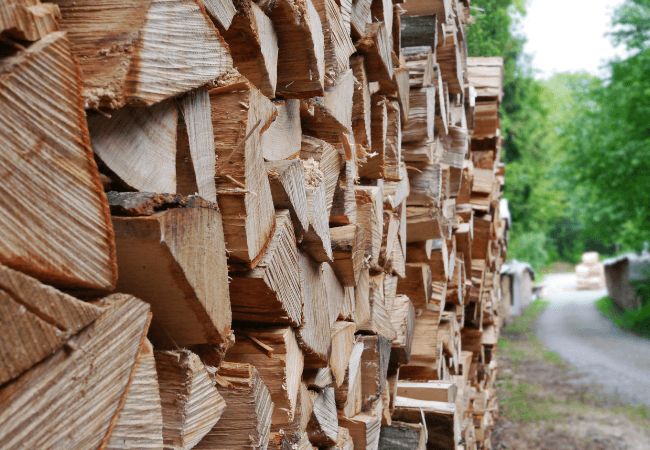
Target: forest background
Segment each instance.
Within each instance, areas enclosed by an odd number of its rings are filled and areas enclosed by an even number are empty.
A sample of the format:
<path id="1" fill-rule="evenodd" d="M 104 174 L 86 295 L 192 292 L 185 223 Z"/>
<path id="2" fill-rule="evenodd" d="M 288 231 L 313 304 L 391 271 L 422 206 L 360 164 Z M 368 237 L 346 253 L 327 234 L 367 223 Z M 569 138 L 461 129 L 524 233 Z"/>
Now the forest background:
<path id="1" fill-rule="evenodd" d="M 627 0 L 613 13 L 611 38 L 614 44 L 625 46 L 627 56 L 608 62 L 608 76 L 599 78 L 586 73 L 560 73 L 547 80 L 537 80 L 529 58 L 523 51 L 525 40 L 517 24 L 526 14 L 526 0 L 472 0 L 475 23 L 468 35 L 469 56 L 501 56 L 505 59 L 504 100 L 500 111 L 507 179 L 504 197 L 508 199 L 513 221 L 507 258 L 530 262 L 537 269 L 557 261 L 577 263 L 584 251 L 595 250 L 606 256 L 627 251 L 639 251 L 650 236 L 650 0 Z M 572 33 L 580 33 L 577 23 Z"/>

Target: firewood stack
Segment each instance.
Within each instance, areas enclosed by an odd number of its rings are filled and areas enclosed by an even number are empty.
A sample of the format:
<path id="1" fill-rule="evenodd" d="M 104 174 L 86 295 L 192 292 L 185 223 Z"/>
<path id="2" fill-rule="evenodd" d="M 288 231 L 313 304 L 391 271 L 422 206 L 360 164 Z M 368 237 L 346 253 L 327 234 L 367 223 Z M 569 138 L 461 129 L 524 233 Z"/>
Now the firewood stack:
<path id="1" fill-rule="evenodd" d="M 412 0 L 400 4 L 385 0 L 234 0 L 152 0 L 123 3 L 105 0 L 10 0 L 0 5 L 0 177 L 0 324 L 0 448 L 164 449 L 488 449 L 495 416 L 496 344 L 500 330 L 498 273 L 507 251 L 498 206 L 504 182 L 498 114 L 502 93 L 502 61 L 497 58 L 468 58 L 465 35 L 471 22 L 469 0 Z"/>

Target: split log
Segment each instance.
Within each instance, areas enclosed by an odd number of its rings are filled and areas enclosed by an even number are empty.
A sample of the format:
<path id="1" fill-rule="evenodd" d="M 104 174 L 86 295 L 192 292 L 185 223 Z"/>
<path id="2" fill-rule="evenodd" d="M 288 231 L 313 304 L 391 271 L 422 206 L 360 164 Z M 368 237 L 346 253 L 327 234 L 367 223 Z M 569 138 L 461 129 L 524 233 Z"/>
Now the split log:
<path id="1" fill-rule="evenodd" d="M 370 281 L 370 271 L 368 267 L 361 270 L 361 272 L 355 290 L 355 311 L 352 318 L 356 325 L 357 331 L 366 325 L 370 319 L 371 311 L 369 299 Z"/>
<path id="2" fill-rule="evenodd" d="M 254 269 L 247 271 L 235 271 L 230 273 L 231 279 L 229 286 L 233 317 L 236 320 L 266 323 L 289 323 L 295 326 L 300 326 L 302 319 L 302 303 L 299 273 L 299 263 L 294 234 L 289 212 L 285 210 L 279 210 L 276 216 L 277 225 L 272 239 L 262 258 Z"/>
<path id="3" fill-rule="evenodd" d="M 348 429 L 339 426 L 336 444 L 334 446 L 326 447 L 326 450 L 354 450 L 354 444 L 351 437 Z"/>
<path id="4" fill-rule="evenodd" d="M 299 342 L 307 354 L 312 353 L 318 360 L 327 361 L 329 357 L 332 341 L 330 326 L 329 303 L 325 284 L 320 265 L 311 260 L 306 254 L 300 252 L 298 256 L 300 273 L 300 280 L 303 308 L 303 319 L 298 334 Z"/>
<path id="5" fill-rule="evenodd" d="M 379 400 L 385 388 L 387 373 L 391 350 L 391 345 L 389 340 L 382 336 L 359 336 L 358 341 L 364 344 L 364 349 L 361 359 L 362 375 L 361 380 L 362 402 L 362 410 L 370 410 L 375 401 Z"/>
<path id="6" fill-rule="evenodd" d="M 391 210 L 384 210 L 383 217 L 383 228 L 382 245 L 380 251 L 380 256 L 378 262 L 378 267 L 384 270 L 388 273 L 392 272 L 393 260 L 393 252 L 395 246 L 399 246 L 399 236 L 400 220 L 398 215 Z"/>
<path id="7" fill-rule="evenodd" d="M 24 93 L 17 96 L 4 94 L 0 102 L 0 141 L 4 142 L 0 162 L 0 232 L 0 263 L 56 286 L 71 289 L 89 289 L 109 291 L 114 288 L 117 276 L 115 249 L 110 222 L 110 215 L 90 146 L 80 95 L 81 88 L 76 66 L 65 33 L 53 33 L 25 49 L 1 60 L 0 82 L 3 92 Z M 24 90 L 24 86 L 38 86 L 38 96 L 30 97 Z M 44 80 L 42 73 L 50 74 Z"/>
<path id="8" fill-rule="evenodd" d="M 365 232 L 362 227 L 355 225 L 349 225 L 340 227 L 330 228 L 330 232 L 333 260 L 330 264 L 340 281 L 344 287 L 356 286 L 359 275 L 364 263 L 365 253 Z"/>
<path id="9" fill-rule="evenodd" d="M 406 295 L 397 295 L 392 309 L 391 318 L 392 324 L 397 334 L 396 338 L 391 341 L 392 350 L 390 356 L 391 364 L 396 365 L 408 364 L 410 357 L 416 319 L 414 305 Z"/>
<path id="10" fill-rule="evenodd" d="M 335 0 L 315 0 L 314 5 L 319 15 L 321 22 L 324 41 L 325 84 L 332 84 L 341 72 L 349 68 L 349 58 L 356 51 L 350 35 L 349 24 L 349 15 L 347 21 L 347 29 L 341 9 Z"/>
<path id="11" fill-rule="evenodd" d="M 302 131 L 300 117 L 300 100 L 290 100 L 276 101 L 273 103 L 278 113 L 274 120 L 262 135 L 261 139 L 263 155 L 266 161 L 278 161 L 288 159 L 294 157 L 301 151 L 301 145 Z"/>
<path id="12" fill-rule="evenodd" d="M 199 90 L 186 95 L 181 101 L 182 121 L 179 120 L 177 143 L 176 165 L 177 187 L 177 192 L 183 194 L 190 195 L 198 193 L 202 198 L 216 203 L 215 167 L 216 157 L 214 149 L 214 131 L 211 116 L 210 98 L 208 92 L 204 90 Z M 184 163 L 190 168 L 182 168 Z M 190 160 L 191 164 L 186 163 L 186 159 Z"/>
<path id="13" fill-rule="evenodd" d="M 61 18 L 61 14 L 58 6 L 50 3 L 42 3 L 38 0 L 12 0 L 3 3 L 0 7 L 0 32 L 16 39 L 31 41 L 36 41 L 41 39 L 50 33 L 59 31 L 59 27 L 58 22 Z"/>
<path id="14" fill-rule="evenodd" d="M 137 371 L 136 362 L 145 344 L 147 330 L 150 319 L 149 305 L 128 295 L 116 294 L 98 302 L 104 313 L 91 324 L 69 340 L 68 348 L 73 350 L 60 349 L 53 355 L 12 382 L 3 385 L 0 391 L 0 447 L 8 449 L 26 448 L 51 448 L 63 445 L 67 448 L 98 448 L 108 443 L 113 426 L 126 401 L 125 397 Z"/>
<path id="15" fill-rule="evenodd" d="M 276 93 L 285 98 L 310 98 L 324 95 L 324 39 L 321 21 L 318 13 L 311 0 L 300 2 L 293 0 L 281 0 L 274 3 L 269 12 L 278 40 L 278 75 Z"/>
<path id="16" fill-rule="evenodd" d="M 330 225 L 334 226 L 339 225 L 347 225 L 357 223 L 357 207 L 355 187 L 355 181 L 357 176 L 356 169 L 356 164 L 352 161 L 345 161 L 343 170 L 341 171 L 340 176 L 336 185 L 329 217 Z"/>
<path id="17" fill-rule="evenodd" d="M 452 403 L 456 402 L 458 391 L 457 383 L 448 381 L 424 382 L 419 382 L 399 381 L 397 385 L 397 396 L 420 400 Z"/>
<path id="18" fill-rule="evenodd" d="M 356 197 L 357 209 L 357 224 L 364 229 L 366 234 L 365 255 L 366 261 L 372 266 L 378 264 L 381 247 L 383 232 L 383 193 L 381 187 L 375 187 L 355 186 L 354 189 Z"/>
<path id="19" fill-rule="evenodd" d="M 125 394 L 125 400 L 121 409 L 116 418 L 115 423 L 105 448 L 109 450 L 126 450 L 159 449 L 163 448 L 163 417 L 156 364 L 152 344 L 146 339 L 142 349 L 138 356 L 131 383 Z"/>
<path id="20" fill-rule="evenodd" d="M 425 241 L 431 239 L 440 239 L 442 236 L 442 230 L 440 222 L 441 219 L 439 211 L 434 207 L 409 206 L 407 209 L 407 242 L 409 243 Z"/>
<path id="21" fill-rule="evenodd" d="M 402 154 L 406 162 L 410 162 L 432 164 L 435 162 L 437 153 L 441 142 L 437 136 L 435 139 L 427 141 L 412 142 L 408 143 L 403 143 Z"/>
<path id="22" fill-rule="evenodd" d="M 385 274 L 383 273 L 370 274 L 369 281 L 369 292 L 370 320 L 361 329 L 381 335 L 390 340 L 395 339 L 396 333 L 392 326 L 390 315 L 392 311 L 392 305 L 387 305 L 387 301 L 384 290 L 384 286 Z"/>
<path id="23" fill-rule="evenodd" d="M 428 264 L 430 268 L 431 280 L 435 282 L 446 281 L 448 280 L 448 267 L 449 261 L 448 248 L 443 238 L 426 242 L 431 242 L 431 247 L 429 250 L 429 256 L 427 256 L 421 247 L 417 247 L 416 244 L 410 245 L 408 246 L 407 255 L 407 263 L 413 263 L 422 262 Z"/>
<path id="24" fill-rule="evenodd" d="M 321 267 L 328 303 L 330 324 L 333 324 L 340 317 L 345 315 L 346 294 L 345 289 L 341 284 L 333 269 L 329 263 L 323 263 Z"/>
<path id="25" fill-rule="evenodd" d="M 228 48 L 202 6 L 195 1 L 173 0 L 156 0 L 116 5 L 109 0 L 56 0 L 62 12 L 61 30 L 68 32 L 73 52 L 80 62 L 86 108 L 104 107 L 117 109 L 126 104 L 151 105 L 199 87 L 225 75 L 232 69 L 232 60 Z M 186 48 L 195 48 L 194 52 L 187 52 Z M 112 13 L 106 14 L 108 8 Z"/>
<path id="26" fill-rule="evenodd" d="M 257 4 L 249 0 L 236 0 L 236 12 L 230 25 L 217 24 L 221 35 L 228 44 L 233 61 L 233 66 L 265 95 L 270 98 L 274 98 L 276 90 L 278 66 L 278 37 L 271 20 Z M 215 1 L 207 2 L 203 0 L 204 4 L 209 13 L 208 3 Z"/>
<path id="27" fill-rule="evenodd" d="M 367 24 L 371 23 L 372 19 L 371 10 L 372 0 L 352 0 L 351 15 L 350 19 L 351 29 L 351 35 L 356 39 L 360 38 L 365 32 Z"/>
<path id="28" fill-rule="evenodd" d="M 298 430 L 300 424 L 295 422 L 300 416 L 297 406 L 301 379 L 303 368 L 303 356 L 293 331 L 291 327 L 264 329 L 242 329 L 236 331 L 236 343 L 227 353 L 225 358 L 226 362 L 251 364 L 256 367 L 260 377 L 269 391 L 274 405 L 271 428 L 272 433 L 284 429 L 285 435 L 289 435 Z"/>
<path id="29" fill-rule="evenodd" d="M 345 418 L 338 421 L 344 427 L 348 429 L 354 444 L 354 448 L 358 450 L 375 450 L 378 446 L 382 415 L 382 403 L 378 401 L 372 411 L 360 413 L 349 419 Z"/>
<path id="30" fill-rule="evenodd" d="M 401 181 L 386 181 L 383 183 L 384 207 L 388 209 L 394 209 L 401 205 L 410 193 L 410 182 L 407 171 L 406 165 L 403 161 L 400 165 L 400 173 Z M 406 220 L 400 222 L 400 226 L 406 226 Z M 404 208 L 404 213 L 406 212 Z"/>
<path id="31" fill-rule="evenodd" d="M 217 390 L 212 376 L 196 354 L 188 350 L 177 350 L 173 351 L 158 351 L 154 352 L 160 388 L 160 395 L 162 407 L 163 427 L 163 439 L 165 447 L 183 450 L 194 448 L 199 441 L 210 431 L 219 420 L 226 407 L 226 403 Z"/>
<path id="32" fill-rule="evenodd" d="M 216 25 L 221 29 L 227 30 L 231 27 L 233 19 L 237 12 L 232 0 L 200 0 L 200 2 L 203 6 L 208 14 Z"/>
<path id="33" fill-rule="evenodd" d="M 356 415 L 361 411 L 362 402 L 361 379 L 362 374 L 361 363 L 361 357 L 364 350 L 364 344 L 361 342 L 356 342 L 350 356 L 344 381 L 335 391 L 335 397 L 337 409 L 339 412 L 339 420 L 346 418 L 350 419 Z"/>
<path id="34" fill-rule="evenodd" d="M 406 295 L 411 301 L 415 309 L 425 309 L 431 298 L 431 280 L 432 276 L 430 266 L 425 263 L 407 263 L 405 272 L 406 276 L 402 278 L 398 281 L 397 290 L 398 295 Z"/>
<path id="35" fill-rule="evenodd" d="M 254 365 L 223 362 L 218 369 L 218 373 L 215 377 L 219 392 L 228 406 L 226 412 L 217 423 L 194 448 L 198 450 L 238 450 L 251 449 L 260 450 L 266 448 L 268 444 L 274 406 L 269 391 L 260 377 L 258 372 Z"/>
<path id="36" fill-rule="evenodd" d="M 319 262 L 332 261 L 332 252 L 327 212 L 327 208 L 326 187 L 323 178 L 323 174 L 318 167 L 318 164 L 312 160 L 302 160 L 305 176 L 305 186 L 307 197 L 307 202 L 310 222 L 310 226 L 301 243 L 301 248 L 305 251 L 315 260 Z"/>
<path id="37" fill-rule="evenodd" d="M 434 86 L 421 88 L 411 89 L 409 95 L 409 112 L 408 121 L 403 131 L 402 140 L 406 142 L 410 142 L 432 140 L 434 136 L 435 108 L 436 98 L 436 90 Z"/>
<path id="38" fill-rule="evenodd" d="M 264 169 L 261 135 L 276 112 L 272 103 L 246 80 L 219 88 L 210 91 L 211 116 L 215 133 L 214 142 L 217 159 L 216 178 L 217 198 L 224 225 L 224 232 L 230 265 L 237 264 L 246 269 L 252 268 L 259 262 L 273 234 L 275 223 L 275 216 L 268 178 Z"/>
<path id="39" fill-rule="evenodd" d="M 378 82 L 381 84 L 390 84 L 393 78 L 392 47 L 392 43 L 389 30 L 384 22 L 373 22 L 367 24 L 360 39 L 355 44 L 357 51 L 365 56 L 364 60 L 366 67 L 369 82 Z"/>
<path id="40" fill-rule="evenodd" d="M 354 335 L 356 328 L 354 323 L 341 321 L 337 321 L 331 326 L 332 344 L 332 351 L 329 362 L 331 373 L 335 379 L 338 388 L 343 384 L 350 359 L 355 342 Z"/>
<path id="41" fill-rule="evenodd" d="M 373 22 L 384 22 L 387 30 L 391 33 L 393 28 L 393 2 L 390 0 L 373 0 L 371 7 L 371 14 Z"/>
<path id="42" fill-rule="evenodd" d="M 419 46 L 412 47 L 404 46 L 401 50 L 402 55 L 404 56 L 406 68 L 409 70 L 409 84 L 411 88 L 420 88 L 434 85 L 434 72 L 435 56 L 432 52 L 431 45 Z"/>
<path id="43" fill-rule="evenodd" d="M 355 82 L 353 97 L 352 124 L 356 143 L 370 150 L 371 146 L 371 97 L 368 84 L 368 80 L 364 62 L 364 55 L 359 55 L 350 58 L 350 66 L 356 81 Z"/>
<path id="44" fill-rule="evenodd" d="M 441 136 L 446 136 L 449 132 L 449 112 L 450 108 L 449 99 L 449 92 L 447 83 L 443 83 L 441 75 L 440 67 L 436 64 L 433 75 L 433 84 L 437 86 L 438 91 L 438 95 L 436 99 L 436 114 L 434 128 L 435 133 Z"/>
<path id="45" fill-rule="evenodd" d="M 420 423 L 416 424 L 393 421 L 390 425 L 382 425 L 379 439 L 378 450 L 426 450 L 426 428 Z"/>
<path id="46" fill-rule="evenodd" d="M 384 97 L 377 95 L 372 97 L 372 155 L 368 157 L 366 162 L 359 169 L 359 175 L 364 178 L 384 179 L 392 181 L 400 181 L 401 177 L 400 169 L 401 157 L 401 138 L 400 110 L 398 102 L 388 100 Z"/>
<path id="47" fill-rule="evenodd" d="M 314 445 L 323 446 L 336 445 L 339 431 L 337 413 L 335 399 L 335 391 L 333 387 L 328 387 L 323 389 L 318 395 L 314 403 L 312 413 L 307 426 L 307 430 L 309 437 L 309 441 Z"/>
<path id="48" fill-rule="evenodd" d="M 329 367 L 323 367 L 319 368 L 305 368 L 303 372 L 303 382 L 308 388 L 317 390 L 322 389 L 331 385 L 335 382 L 332 377 L 332 372 Z"/>
<path id="49" fill-rule="evenodd" d="M 456 405 L 452 403 L 420 400 L 403 397 L 398 396 L 396 400 L 396 409 L 393 416 L 396 420 L 400 420 L 406 422 L 417 423 L 421 421 L 424 414 L 428 437 L 427 444 L 427 449 L 444 450 L 456 450 L 460 437 L 460 419 L 456 411 Z"/>
<path id="50" fill-rule="evenodd" d="M 394 71 L 392 83 L 380 85 L 379 93 L 398 100 L 400 107 L 400 118 L 402 126 L 406 125 L 409 119 L 410 109 L 410 89 L 409 72 L 406 67 L 395 67 Z"/>
<path id="51" fill-rule="evenodd" d="M 407 201 L 407 206 L 432 206 L 438 208 L 443 198 L 442 181 L 442 168 L 440 164 L 433 164 L 415 163 L 411 162 L 408 166 L 412 169 L 409 178 L 410 189 Z"/>
<path id="52" fill-rule="evenodd" d="M 0 265 L 0 315 L 3 332 L 1 338 L 0 381 L 1 385 L 17 377 L 64 346 L 68 340 L 94 321 L 103 313 L 103 309 L 92 304 L 83 302 L 74 298 L 21 273 Z"/>
<path id="53" fill-rule="evenodd" d="M 269 179 L 270 187 L 274 205 L 276 209 L 285 209 L 289 211 L 297 241 L 300 242 L 304 234 L 309 229 L 309 217 L 306 193 L 304 181 L 304 172 L 302 163 L 298 160 L 288 160 L 284 161 L 276 161 L 266 162 L 265 165 Z"/>
<path id="54" fill-rule="evenodd" d="M 109 193 L 109 201 L 114 214 L 113 219 L 117 248 L 117 256 L 120 274 L 116 290 L 135 295 L 151 304 L 154 315 L 150 337 L 155 346 L 162 348 L 173 348 L 203 343 L 217 344 L 223 342 L 230 332 L 231 317 L 224 243 L 220 214 L 215 205 L 202 199 L 166 195 L 127 193 Z"/>
<path id="55" fill-rule="evenodd" d="M 306 129 L 315 132 L 318 136 L 325 135 L 331 135 L 338 136 L 338 133 L 352 133 L 352 113 L 354 82 L 354 78 L 352 70 L 346 70 L 339 75 L 333 82 L 331 86 L 326 87 L 324 96 L 315 97 L 307 100 L 302 100 L 300 109 L 302 126 Z M 331 1 L 329 0 L 318 0 L 321 1 Z"/>
<path id="56" fill-rule="evenodd" d="M 341 174 L 341 170 L 345 162 L 340 152 L 334 146 L 323 140 L 309 136 L 303 135 L 301 143 L 300 158 L 306 160 L 313 159 L 317 164 L 318 169 L 322 172 L 325 186 L 325 195 L 328 217 L 331 211 L 334 197 Z"/>
<path id="57" fill-rule="evenodd" d="M 410 360 L 408 364 L 400 366 L 400 378 L 404 379 L 423 380 L 434 380 L 439 379 L 439 364 L 441 352 L 441 345 L 439 346 L 437 338 L 438 329 L 438 325 L 440 321 L 440 312 L 435 305 L 430 304 L 416 319 Z"/>
<path id="58" fill-rule="evenodd" d="M 92 145 L 96 155 L 109 171 L 109 177 L 117 181 L 128 190 L 157 193 L 177 194 L 177 177 L 176 168 L 177 160 L 178 108 L 175 101 L 167 100 L 149 107 L 125 107 L 113 113 L 110 117 L 97 113 L 88 116 L 88 124 Z M 189 142 L 180 146 L 186 149 L 189 157 Z M 187 194 L 195 194 L 196 190 Z"/>

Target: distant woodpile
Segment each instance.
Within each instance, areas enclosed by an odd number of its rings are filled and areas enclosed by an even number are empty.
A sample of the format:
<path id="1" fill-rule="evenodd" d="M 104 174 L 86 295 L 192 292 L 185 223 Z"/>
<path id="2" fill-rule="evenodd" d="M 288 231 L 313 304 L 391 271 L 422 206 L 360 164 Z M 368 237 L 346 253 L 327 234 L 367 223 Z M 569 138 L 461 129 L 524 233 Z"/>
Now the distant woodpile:
<path id="1" fill-rule="evenodd" d="M 498 215 L 504 175 L 498 108 L 503 96 L 503 61 L 499 58 L 467 58 L 466 33 L 471 33 L 469 0 L 410 0 L 406 3 L 383 0 L 149 0 L 126 2 L 103 0 L 10 0 L 0 3 L 0 323 L 0 448 L 5 449 L 412 449 L 491 449 L 490 436 L 496 414 L 496 346 L 501 326 L 499 270 L 506 256 L 505 221 Z"/>

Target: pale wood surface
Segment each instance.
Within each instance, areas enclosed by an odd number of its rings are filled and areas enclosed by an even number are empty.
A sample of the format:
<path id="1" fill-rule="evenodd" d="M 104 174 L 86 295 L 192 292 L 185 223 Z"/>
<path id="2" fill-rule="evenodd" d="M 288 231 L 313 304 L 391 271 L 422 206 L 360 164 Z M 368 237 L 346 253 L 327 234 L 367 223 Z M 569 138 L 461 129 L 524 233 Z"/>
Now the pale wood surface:
<path id="1" fill-rule="evenodd" d="M 125 401 L 118 415 L 106 446 L 106 450 L 124 450 L 131 449 L 156 450 L 163 449 L 163 418 L 157 371 L 153 351 L 153 345 L 146 339 L 142 349 L 138 356 L 131 383 L 125 394 Z"/>
<path id="2" fill-rule="evenodd" d="M 291 100 L 275 101 L 274 105 L 278 113 L 276 118 L 266 131 L 262 135 L 262 148 L 265 161 L 277 161 L 290 158 L 297 154 L 301 151 L 301 143 L 302 133 L 300 115 L 300 101 L 295 99 Z"/>
<path id="3" fill-rule="evenodd" d="M 302 320 L 302 301 L 299 274 L 299 263 L 294 234 L 289 212 L 285 210 L 279 210 L 276 216 L 277 225 L 273 238 L 263 256 L 254 269 L 246 271 L 238 271 L 230 273 L 231 278 L 229 286 L 234 319 L 257 322 L 288 323 L 299 326 Z"/>
<path id="4" fill-rule="evenodd" d="M 57 5 L 50 3 L 42 3 L 38 0 L 9 0 L 4 2 L 0 6 L 0 32 L 21 40 L 34 41 L 41 39 L 48 34 L 59 30 L 58 22 L 61 18 L 61 14 Z"/>
<path id="5" fill-rule="evenodd" d="M 268 446 L 272 414 L 274 407 L 269 391 L 260 377 L 258 371 L 252 364 L 224 362 L 220 365 L 216 378 L 217 388 L 226 403 L 226 410 L 219 421 L 194 448 L 201 450 L 242 450 L 246 449 L 261 450 Z"/>
<path id="6" fill-rule="evenodd" d="M 329 301 L 321 267 L 303 252 L 299 252 L 300 282 L 303 307 L 303 320 L 298 333 L 299 341 L 306 354 L 313 353 L 317 358 L 327 361 L 330 351 L 332 338 L 331 334 L 329 308 Z"/>
<path id="7" fill-rule="evenodd" d="M 116 4 L 110 0 L 97 1 L 93 0 L 56 0 L 62 12 L 61 29 L 68 32 L 74 54 L 80 60 L 86 108 L 107 107 L 115 110 L 126 103 L 145 105 L 151 105 L 167 98 L 189 91 L 224 75 L 232 68 L 232 60 L 226 45 L 201 5 L 191 0 L 149 0 L 133 5 L 129 3 Z M 119 53 L 110 50 L 114 48 L 123 48 Z M 189 53 L 188 47 L 196 50 Z"/>
<path id="8" fill-rule="evenodd" d="M 111 431 L 124 403 L 124 397 L 133 379 L 138 356 L 143 348 L 150 319 L 148 304 L 127 295 L 115 294 L 98 303 L 105 312 L 81 332 L 69 340 L 70 352 L 62 348 L 41 364 L 37 365 L 13 382 L 3 385 L 0 391 L 0 447 L 8 449 L 31 448 L 47 449 L 62 448 L 98 448 L 109 440 Z M 74 427 L 75 433 L 69 433 Z"/>
<path id="9" fill-rule="evenodd" d="M 275 208 L 280 209 L 287 209 L 290 213 L 292 222 L 297 241 L 300 242 L 304 234 L 308 230 L 309 224 L 309 214 L 304 179 L 304 172 L 302 163 L 298 160 L 287 160 L 285 161 L 273 161 L 265 162 L 265 165 L 269 179 L 272 198 Z"/>
<path id="10" fill-rule="evenodd" d="M 229 27 L 222 23 L 217 24 L 221 35 L 228 44 L 233 61 L 233 66 L 265 95 L 270 98 L 274 98 L 277 84 L 278 40 L 272 21 L 257 4 L 249 0 L 236 0 L 236 12 Z M 203 0 L 208 10 L 207 3 L 227 3 L 231 0 Z"/>
<path id="11" fill-rule="evenodd" d="M 335 379 L 337 387 L 340 387 L 343 383 L 355 342 L 354 335 L 356 328 L 353 322 L 337 321 L 331 326 L 332 344 L 332 351 L 329 362 L 332 374 Z"/>
<path id="12" fill-rule="evenodd" d="M 212 376 L 196 354 L 188 350 L 178 350 L 174 351 L 156 351 L 155 356 L 162 407 L 163 425 L 163 436 L 165 448 L 172 448 L 181 450 L 193 448 L 213 427 L 219 420 L 226 407 L 226 403 L 218 391 Z"/>
<path id="13" fill-rule="evenodd" d="M 217 199 L 223 218 L 225 239 L 229 255 L 229 262 L 240 264 L 247 268 L 253 268 L 262 256 L 273 234 L 275 223 L 275 217 L 269 182 L 264 166 L 261 135 L 275 115 L 273 104 L 251 84 L 245 81 L 210 90 L 212 122 L 215 132 L 214 140 L 217 159 L 216 177 Z"/>
<path id="14" fill-rule="evenodd" d="M 178 113 L 178 108 L 175 101 L 164 101 L 149 107 L 125 107 L 111 114 L 110 118 L 98 113 L 88 116 L 88 124 L 93 150 L 99 158 L 128 188 L 143 192 L 164 193 L 177 194 L 176 166 Z M 195 194 L 194 190 L 185 194 Z"/>
<path id="15" fill-rule="evenodd" d="M 120 273 L 117 289 L 137 296 L 151 304 L 154 315 L 151 333 L 151 338 L 155 345 L 165 348 L 207 343 L 217 344 L 223 341 L 230 330 L 231 318 L 225 248 L 220 214 L 215 205 L 203 200 L 172 197 L 166 200 L 164 196 L 110 193 L 111 202 L 116 213 L 125 216 L 113 216 Z M 174 203 L 174 199 L 187 202 L 185 206 Z M 161 211 L 156 212 L 155 204 Z"/>
<path id="16" fill-rule="evenodd" d="M 0 140 L 4 143 L 0 159 L 0 222 L 0 263 L 26 273 L 52 285 L 73 289 L 79 288 L 109 291 L 114 287 L 117 275 L 113 235 L 108 208 L 91 150 L 80 92 L 81 87 L 75 62 L 65 33 L 56 32 L 49 35 L 28 48 L 0 61 L 0 83 L 4 94 L 0 100 Z M 8 95 L 13 92 L 23 95 Z"/>
<path id="17" fill-rule="evenodd" d="M 324 78 L 325 65 L 324 58 L 324 41 L 322 25 L 318 13 L 311 0 L 300 2 L 293 0 L 280 0 L 275 3 L 269 13 L 278 38 L 278 75 L 276 93 L 281 95 L 285 98 L 307 98 L 324 95 Z"/>
<path id="18" fill-rule="evenodd" d="M 299 415 L 296 411 L 304 360 L 292 327 L 282 327 L 262 330 L 244 329 L 236 331 L 236 342 L 226 355 L 226 361 L 251 364 L 255 366 L 262 380 L 268 389 L 274 404 L 271 427 L 271 432 L 277 432 L 283 428 L 288 435 L 299 426 Z M 272 352 L 266 348 L 271 347 Z M 298 418 L 298 424 L 294 419 Z"/>
<path id="19" fill-rule="evenodd" d="M 0 352 L 3 356 L 0 360 L 0 385 L 15 378 L 62 347 L 69 339 L 95 320 L 103 313 L 103 309 L 92 304 L 83 302 L 52 287 L 42 284 L 37 280 L 0 264 L 0 299 L 2 312 L 0 316 L 3 332 L 0 338 Z"/>

